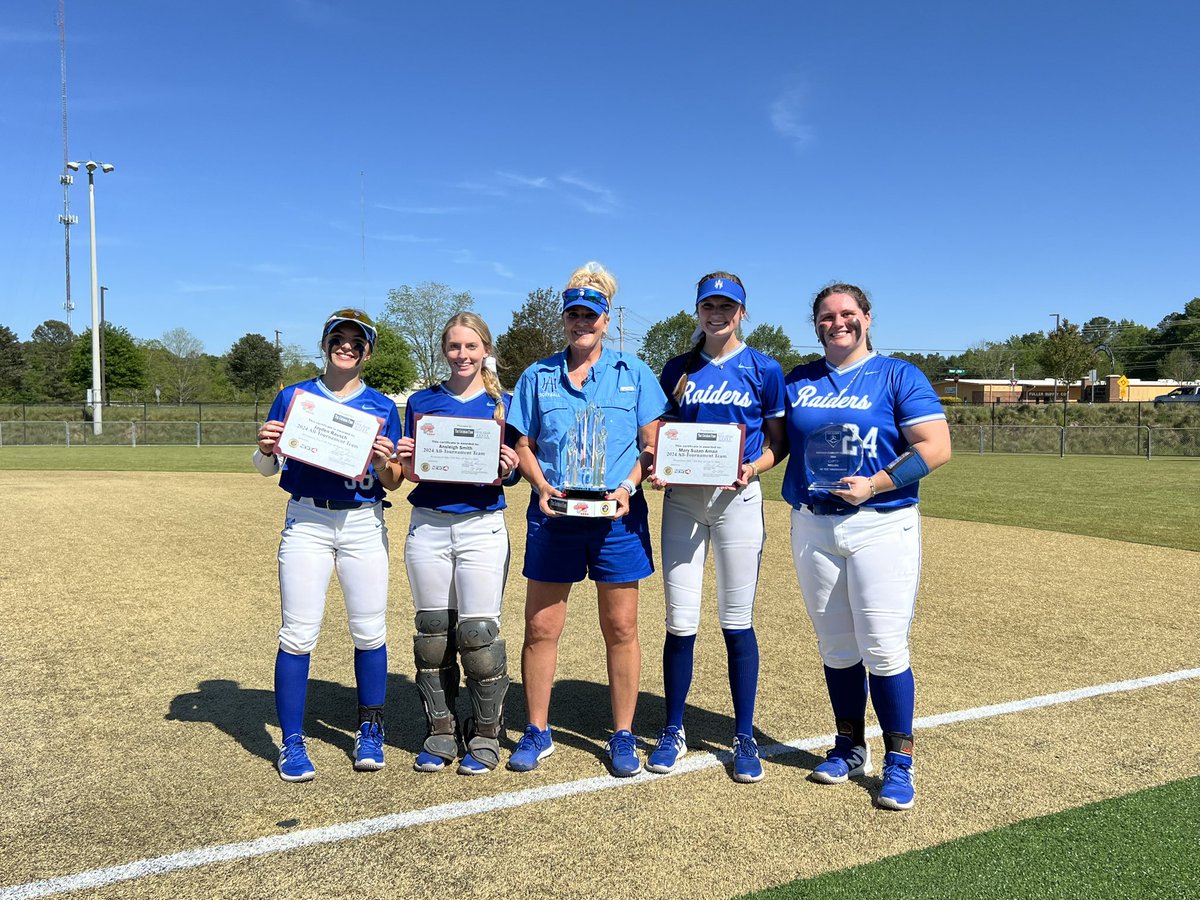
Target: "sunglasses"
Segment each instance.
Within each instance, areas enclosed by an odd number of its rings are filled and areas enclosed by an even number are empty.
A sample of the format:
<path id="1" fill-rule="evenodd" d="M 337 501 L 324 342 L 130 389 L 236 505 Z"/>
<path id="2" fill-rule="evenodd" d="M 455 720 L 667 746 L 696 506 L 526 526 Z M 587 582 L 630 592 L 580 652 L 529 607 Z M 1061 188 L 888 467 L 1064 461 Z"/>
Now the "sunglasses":
<path id="1" fill-rule="evenodd" d="M 564 291 L 562 295 L 565 306 L 585 300 L 595 303 L 606 309 L 608 308 L 608 299 L 602 292 L 588 288 L 575 288 Z"/>
<path id="2" fill-rule="evenodd" d="M 349 320 L 374 328 L 375 324 L 369 315 L 363 310 L 356 308 L 346 308 L 335 311 L 328 317 L 327 322 L 338 320 Z"/>

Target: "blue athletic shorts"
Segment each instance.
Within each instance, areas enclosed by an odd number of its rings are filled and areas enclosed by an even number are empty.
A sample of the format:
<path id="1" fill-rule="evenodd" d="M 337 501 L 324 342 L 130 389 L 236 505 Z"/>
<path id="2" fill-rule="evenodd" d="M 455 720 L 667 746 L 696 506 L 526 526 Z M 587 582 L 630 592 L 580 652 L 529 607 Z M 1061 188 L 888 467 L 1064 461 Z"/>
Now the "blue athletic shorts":
<path id="1" fill-rule="evenodd" d="M 548 518 L 540 510 L 537 493 L 532 493 L 527 513 L 528 530 L 522 576 L 528 579 L 553 583 L 576 583 L 586 578 L 603 583 L 624 583 L 647 578 L 654 570 L 647 506 L 643 493 L 639 492 L 631 499 L 630 513 L 618 520 L 571 517 Z"/>

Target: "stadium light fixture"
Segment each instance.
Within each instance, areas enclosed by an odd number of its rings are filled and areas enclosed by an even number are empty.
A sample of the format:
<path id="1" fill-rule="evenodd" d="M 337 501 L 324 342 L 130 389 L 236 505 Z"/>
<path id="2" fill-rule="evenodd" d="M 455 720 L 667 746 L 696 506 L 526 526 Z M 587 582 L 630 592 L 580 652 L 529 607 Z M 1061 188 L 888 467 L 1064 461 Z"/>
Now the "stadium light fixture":
<path id="1" fill-rule="evenodd" d="M 98 435 L 102 434 L 102 404 L 103 398 L 100 345 L 100 331 L 102 327 L 99 314 L 99 288 L 97 262 L 94 186 L 94 173 L 98 169 L 103 173 L 110 173 L 115 169 L 112 164 L 89 160 L 85 162 L 72 161 L 67 163 L 67 168 L 77 172 L 82 166 L 88 172 L 90 256 L 91 273 L 92 341 L 92 380 L 91 399 L 93 411 L 93 434 Z"/>

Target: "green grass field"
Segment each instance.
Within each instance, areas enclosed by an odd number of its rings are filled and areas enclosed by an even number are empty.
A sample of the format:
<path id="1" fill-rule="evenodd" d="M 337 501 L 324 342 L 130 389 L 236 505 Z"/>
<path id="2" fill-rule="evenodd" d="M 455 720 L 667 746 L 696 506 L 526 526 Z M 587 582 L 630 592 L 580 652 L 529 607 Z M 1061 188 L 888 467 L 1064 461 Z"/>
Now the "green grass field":
<path id="1" fill-rule="evenodd" d="M 926 515 L 1063 532 L 1200 551 L 1200 532 L 1194 511 L 1195 497 L 1200 496 L 1200 459 L 1147 459 L 1116 457 L 1059 457 L 994 454 L 961 454 L 922 483 L 922 509 Z M 0 470 L 147 471 L 174 472 L 251 472 L 249 447 L 185 447 L 151 446 L 143 447 L 0 447 Z M 779 498 L 783 467 L 764 475 L 764 496 Z"/>
<path id="2" fill-rule="evenodd" d="M 1196 837 L 1200 827 L 1200 779 L 1188 779 L 1116 799 L 1036 819 L 851 869 L 835 872 L 747 896 L 745 900 L 856 900 L 868 897 L 902 897 L 908 900 L 943 900 L 950 897 L 989 900 L 1064 898 L 1179 898 L 1200 896 L 1196 883 Z"/>

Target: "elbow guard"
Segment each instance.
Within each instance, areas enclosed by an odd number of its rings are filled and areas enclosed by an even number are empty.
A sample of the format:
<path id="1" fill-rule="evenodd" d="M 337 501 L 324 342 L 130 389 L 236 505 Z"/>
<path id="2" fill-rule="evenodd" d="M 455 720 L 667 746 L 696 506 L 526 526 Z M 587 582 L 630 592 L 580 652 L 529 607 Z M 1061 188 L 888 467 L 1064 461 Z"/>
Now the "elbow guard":
<path id="1" fill-rule="evenodd" d="M 256 448 L 252 457 L 253 466 L 264 476 L 270 476 L 278 473 L 278 459 L 274 454 L 268 455 L 263 454 Z"/>
<path id="2" fill-rule="evenodd" d="M 914 483 L 930 473 L 930 469 L 918 452 L 910 448 L 884 469 L 891 479 L 894 485 L 898 489 Z"/>

